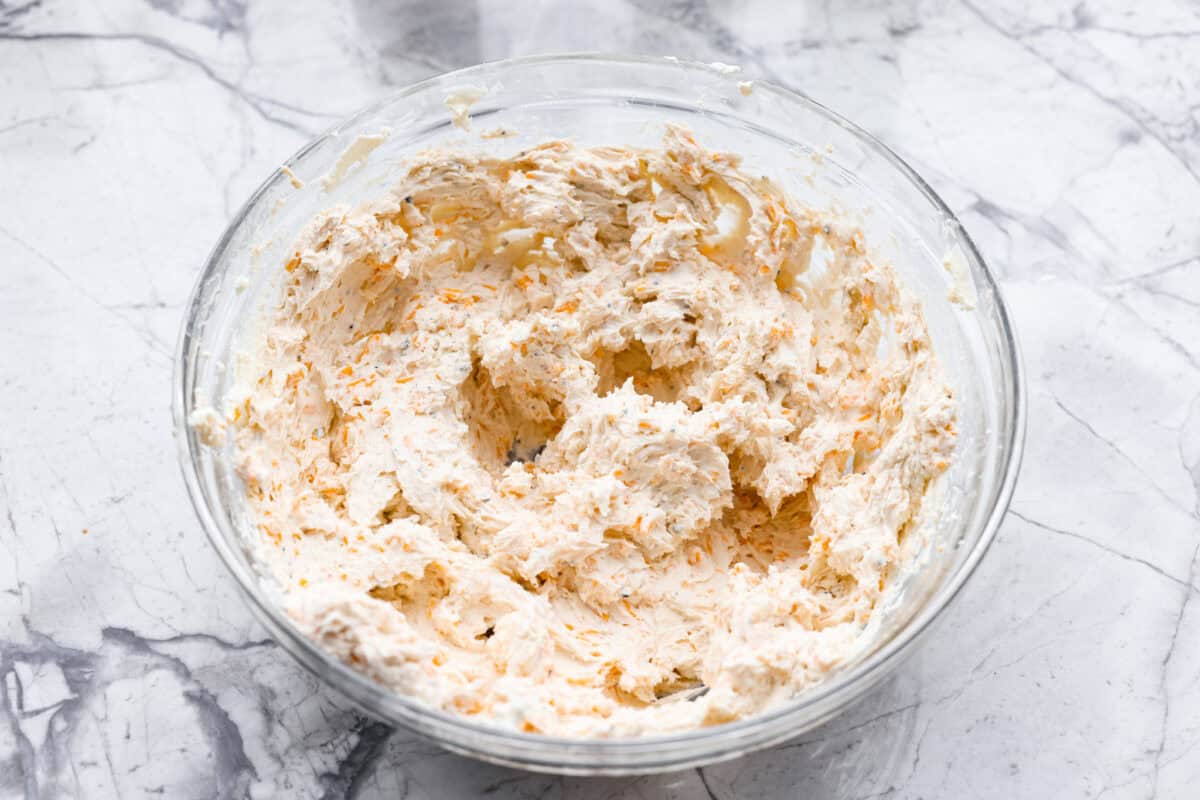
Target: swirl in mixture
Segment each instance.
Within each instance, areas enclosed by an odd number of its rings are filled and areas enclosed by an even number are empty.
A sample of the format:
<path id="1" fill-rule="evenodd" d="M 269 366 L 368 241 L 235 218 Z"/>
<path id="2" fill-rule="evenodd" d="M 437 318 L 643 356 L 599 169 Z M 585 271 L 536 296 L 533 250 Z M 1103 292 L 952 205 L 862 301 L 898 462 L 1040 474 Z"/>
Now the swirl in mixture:
<path id="1" fill-rule="evenodd" d="M 555 140 L 508 158 L 440 151 L 422 155 L 384 197 L 323 213 L 301 234 L 230 420 L 262 558 L 284 588 L 289 612 L 302 630 L 334 654 L 388 687 L 442 708 L 534 732 L 597 736 L 685 729 L 739 718 L 796 695 L 857 652 L 865 625 L 912 550 L 904 545 L 931 481 L 948 466 L 955 439 L 955 403 L 938 370 L 919 306 L 863 247 L 860 233 L 793 204 L 774 183 L 741 172 L 736 156 L 706 151 L 684 128 L 669 128 L 662 149 L 586 148 Z"/>

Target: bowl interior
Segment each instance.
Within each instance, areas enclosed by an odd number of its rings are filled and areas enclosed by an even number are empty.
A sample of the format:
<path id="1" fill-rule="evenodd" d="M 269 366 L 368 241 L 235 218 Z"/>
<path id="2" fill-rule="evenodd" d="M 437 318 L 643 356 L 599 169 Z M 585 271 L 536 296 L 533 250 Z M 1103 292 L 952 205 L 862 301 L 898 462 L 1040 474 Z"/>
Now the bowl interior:
<path id="1" fill-rule="evenodd" d="M 927 186 L 884 147 L 811 101 L 782 89 L 760 83 L 738 86 L 738 78 L 706 66 L 669 60 L 562 57 L 522 60 L 478 67 L 426 81 L 360 114 L 309 145 L 287 163 L 304 187 L 277 171 L 267 180 L 234 220 L 213 253 L 194 292 L 180 345 L 175 404 L 185 475 L 204 526 L 267 626 L 304 663 L 382 719 L 421 730 L 449 747 L 502 762 L 561 771 L 614 772 L 666 768 L 728 757 L 811 728 L 870 686 L 961 585 L 990 540 L 1011 490 L 1020 433 L 1020 400 L 1015 350 L 1004 309 L 994 284 L 964 231 Z M 489 730 L 388 693 L 327 657 L 296 632 L 277 609 L 277 588 L 258 573 L 246 537 L 244 500 L 229 449 L 205 448 L 182 422 L 196 405 L 223 409 L 237 378 L 239 352 L 254 345 L 259 319 L 277 301 L 282 266 L 300 228 L 320 210 L 378 195 L 400 174 L 404 160 L 429 147 L 461 148 L 507 155 L 550 138 L 569 138 L 581 144 L 658 145 L 668 122 L 688 126 L 707 148 L 741 154 L 745 170 L 771 177 L 799 202 L 862 225 L 871 253 L 895 267 L 904 286 L 920 298 L 940 362 L 959 400 L 960 438 L 951 468 L 941 480 L 920 567 L 902 582 L 872 630 L 869 646 L 829 681 L 776 712 L 691 734 L 630 740 L 568 741 Z M 387 137 L 333 187 L 321 182 L 356 137 L 384 133 Z M 453 126 L 444 100 L 458 90 L 473 87 L 486 91 L 473 107 L 469 132 Z M 954 288 L 974 299 L 974 309 L 950 302 L 947 295 Z M 502 129 L 508 135 L 486 139 L 478 134 Z"/>

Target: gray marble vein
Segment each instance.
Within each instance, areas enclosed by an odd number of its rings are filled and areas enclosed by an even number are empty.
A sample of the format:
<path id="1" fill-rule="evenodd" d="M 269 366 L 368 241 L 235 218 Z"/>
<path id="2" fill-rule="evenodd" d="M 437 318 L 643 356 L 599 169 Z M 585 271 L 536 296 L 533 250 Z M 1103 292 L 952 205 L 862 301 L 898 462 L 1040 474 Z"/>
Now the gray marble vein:
<path id="1" fill-rule="evenodd" d="M 0 797 L 40 798 L 762 798 L 1191 798 L 1200 779 L 1200 376 L 1200 7 L 1180 1 L 867 0 L 774 2 L 770 0 L 335 0 L 323 3 L 288 0 L 0 0 L 0 382 Z M 566 50 L 605 50 L 719 60 L 804 91 L 875 132 L 926 176 L 960 216 L 1000 278 L 1017 323 L 1030 380 L 1029 448 L 1012 512 L 978 573 L 912 660 L 848 713 L 788 744 L 726 763 L 660 776 L 596 779 L 535 775 L 469 761 L 363 717 L 289 660 L 254 622 L 195 522 L 177 473 L 168 413 L 171 352 L 184 302 L 204 256 L 242 198 L 312 134 L 391 89 L 439 71 L 512 55 Z"/>

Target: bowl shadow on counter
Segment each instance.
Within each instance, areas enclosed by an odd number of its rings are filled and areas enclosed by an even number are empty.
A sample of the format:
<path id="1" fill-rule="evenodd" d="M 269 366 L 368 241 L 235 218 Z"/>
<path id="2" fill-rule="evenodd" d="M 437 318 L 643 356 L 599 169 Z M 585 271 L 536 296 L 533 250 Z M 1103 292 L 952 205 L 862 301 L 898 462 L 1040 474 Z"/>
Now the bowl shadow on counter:
<path id="1" fill-rule="evenodd" d="M 582 800 L 639 800 L 643 798 L 738 798 L 750 800 L 780 797 L 849 798 L 873 796 L 904 785 L 915 769 L 920 752 L 918 725 L 923 715 L 913 677 L 916 657 L 845 713 L 786 744 L 706 767 L 652 775 L 621 777 L 586 777 L 539 774 L 478 762 L 443 750 L 417 735 L 399 729 L 379 745 L 372 763 L 364 763 L 352 795 L 360 800 L 388 797 L 433 798 L 485 798 L 500 800 L 523 798 L 578 798 Z"/>

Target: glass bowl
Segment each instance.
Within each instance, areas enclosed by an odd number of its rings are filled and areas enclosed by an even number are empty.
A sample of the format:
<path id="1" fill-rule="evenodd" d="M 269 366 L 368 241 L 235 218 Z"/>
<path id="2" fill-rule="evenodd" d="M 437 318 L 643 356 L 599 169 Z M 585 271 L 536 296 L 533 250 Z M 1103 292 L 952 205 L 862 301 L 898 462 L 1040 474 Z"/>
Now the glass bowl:
<path id="1" fill-rule="evenodd" d="M 308 144 L 262 184 L 233 219 L 210 256 L 189 300 L 177 350 L 172 407 L 183 475 L 200 523 L 264 626 L 302 665 L 346 695 L 369 716 L 416 731 L 450 750 L 501 764 L 561 773 L 616 774 L 669 770 L 723 760 L 797 736 L 834 716 L 892 671 L 963 585 L 986 551 L 1003 517 L 1017 476 L 1024 428 L 1023 394 L 1016 343 L 996 284 L 961 225 L 927 184 L 890 150 L 862 130 L 802 95 L 768 83 L 742 81 L 726 67 L 674 60 L 566 54 L 489 63 L 426 80 L 371 106 Z M 920 297 L 938 356 L 960 403 L 960 437 L 953 463 L 941 480 L 937 517 L 923 563 L 895 591 L 861 652 L 823 682 L 779 707 L 737 722 L 676 734 L 612 739 L 568 739 L 512 731 L 444 712 L 383 688 L 333 658 L 300 633 L 280 609 L 278 588 L 256 568 L 244 537 L 244 502 L 229 446 L 206 447 L 186 420 L 198 406 L 224 407 L 239 343 L 248 341 L 265 306 L 276 300 L 284 255 L 302 226 L 320 210 L 384 192 L 402 159 L 430 146 L 467 147 L 508 154 L 549 138 L 568 137 L 582 144 L 658 145 L 665 122 L 685 123 L 707 148 L 741 153 L 745 169 L 771 176 L 799 202 L 855 219 L 863 228 L 870 250 L 892 263 L 904 285 Z M 471 108 L 470 133 L 452 124 L 446 98 L 467 96 L 484 92 Z M 364 159 L 340 158 L 357 136 L 388 133 Z M 972 298 L 974 304 L 949 301 L 949 292 Z M 502 129 L 511 135 L 483 138 L 478 133 Z M 336 186 L 319 177 L 345 172 Z"/>

